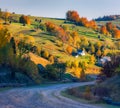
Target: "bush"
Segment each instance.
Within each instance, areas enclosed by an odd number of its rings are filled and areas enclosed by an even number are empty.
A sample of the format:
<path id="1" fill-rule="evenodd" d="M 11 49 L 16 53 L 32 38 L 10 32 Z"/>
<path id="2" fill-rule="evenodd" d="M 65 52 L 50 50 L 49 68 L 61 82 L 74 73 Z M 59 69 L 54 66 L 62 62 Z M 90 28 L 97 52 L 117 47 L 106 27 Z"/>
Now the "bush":
<path id="1" fill-rule="evenodd" d="M 72 88 L 67 90 L 68 94 L 76 97 L 81 98 L 83 97 L 83 94 L 76 88 Z"/>
<path id="2" fill-rule="evenodd" d="M 41 82 L 41 78 L 39 74 L 39 71 L 37 65 L 33 62 L 29 60 L 27 60 L 23 58 L 23 59 L 18 60 L 19 67 L 18 65 L 19 72 L 20 71 L 24 74 L 28 76 L 30 78 L 36 83 L 40 83 Z"/>
<path id="3" fill-rule="evenodd" d="M 56 68 L 52 65 L 47 65 L 46 68 L 47 73 L 47 77 L 52 80 L 58 80 L 59 78 L 60 77 L 58 71 L 57 73 L 57 68 Z"/>
<path id="4" fill-rule="evenodd" d="M 94 96 L 99 96 L 99 99 L 102 99 L 104 97 L 109 97 L 110 95 L 110 90 L 108 88 L 100 86 L 94 88 L 93 89 L 94 93 L 93 91 Z"/>
<path id="5" fill-rule="evenodd" d="M 46 31 L 46 25 L 44 24 L 40 24 L 39 27 L 41 30 Z"/>
<path id="6" fill-rule="evenodd" d="M 103 75 L 104 73 L 107 77 L 111 77 L 115 75 L 120 73 L 120 68 L 119 70 L 120 64 L 119 66 L 120 62 L 120 56 L 112 56 L 111 59 L 111 61 L 106 62 L 103 66 L 103 71 L 102 69 Z"/>
<path id="7" fill-rule="evenodd" d="M 64 76 L 65 70 L 65 65 L 66 64 L 62 63 L 55 62 L 55 63 L 51 65 L 47 65 L 46 68 L 47 73 L 47 77 L 52 80 L 62 80 Z"/>
<path id="8" fill-rule="evenodd" d="M 91 90 L 89 86 L 87 86 L 85 90 L 84 97 L 86 100 L 91 100 L 91 96 L 92 98 L 91 94 Z"/>

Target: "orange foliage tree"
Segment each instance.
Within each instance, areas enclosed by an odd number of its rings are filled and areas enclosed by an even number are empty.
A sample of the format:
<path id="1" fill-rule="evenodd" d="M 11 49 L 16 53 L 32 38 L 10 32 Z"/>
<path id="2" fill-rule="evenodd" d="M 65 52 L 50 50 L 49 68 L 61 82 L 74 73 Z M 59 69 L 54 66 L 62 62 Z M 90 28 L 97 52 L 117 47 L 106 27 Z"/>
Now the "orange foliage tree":
<path id="1" fill-rule="evenodd" d="M 106 23 L 106 27 L 109 32 L 111 32 L 113 29 L 113 24 L 111 22 L 107 22 L 109 23 Z"/>
<path id="2" fill-rule="evenodd" d="M 78 25 L 85 26 L 85 27 L 89 27 L 96 30 L 97 29 L 97 25 L 95 21 L 94 20 L 88 21 L 89 20 L 85 17 L 81 17 L 81 19 L 77 11 L 71 11 L 69 10 L 66 14 L 66 19 L 69 21 L 71 21 Z"/>
<path id="3" fill-rule="evenodd" d="M 107 35 L 108 33 L 106 26 L 102 26 L 100 29 L 100 33 L 103 33 L 101 34 Z"/>
<path id="4" fill-rule="evenodd" d="M 73 50 L 71 46 L 67 46 L 66 51 L 69 53 L 67 54 L 71 54 Z"/>
<path id="5" fill-rule="evenodd" d="M 89 27 L 88 19 L 86 17 L 82 17 L 81 19 L 80 17 L 79 24 L 86 27 Z"/>
<path id="6" fill-rule="evenodd" d="M 22 15 L 19 19 L 20 24 L 21 23 L 30 25 L 31 23 L 30 18 L 28 16 Z"/>
<path id="7" fill-rule="evenodd" d="M 96 22 L 94 20 L 90 20 L 92 21 L 89 21 L 89 27 L 95 30 L 98 28 Z"/>
<path id="8" fill-rule="evenodd" d="M 56 29 L 55 24 L 54 24 L 50 22 L 46 22 L 45 24 L 48 32 L 54 33 L 55 29 Z"/>
<path id="9" fill-rule="evenodd" d="M 66 16 L 67 20 L 75 22 L 78 22 L 80 18 L 78 12 L 76 11 L 71 11 L 69 10 L 66 14 Z"/>
<path id="10" fill-rule="evenodd" d="M 113 37 L 116 38 L 120 38 L 120 30 L 116 29 L 113 31 Z"/>
<path id="11" fill-rule="evenodd" d="M 48 32 L 49 32 L 56 36 L 60 39 L 61 39 L 63 43 L 67 41 L 68 39 L 68 37 L 65 31 L 62 27 L 59 26 L 54 24 L 55 23 L 50 22 L 46 22 L 45 24 Z"/>

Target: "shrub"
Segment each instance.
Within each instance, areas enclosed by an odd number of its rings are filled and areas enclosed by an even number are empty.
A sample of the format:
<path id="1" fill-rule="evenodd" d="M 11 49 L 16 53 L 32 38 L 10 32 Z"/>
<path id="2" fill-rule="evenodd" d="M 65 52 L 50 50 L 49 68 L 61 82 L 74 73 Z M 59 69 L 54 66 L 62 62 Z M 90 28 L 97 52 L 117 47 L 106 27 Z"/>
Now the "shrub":
<path id="1" fill-rule="evenodd" d="M 41 30 L 46 31 L 46 25 L 44 24 L 40 24 L 39 27 Z"/>
<path id="2" fill-rule="evenodd" d="M 76 88 L 72 88 L 67 90 L 68 94 L 76 97 L 82 98 L 83 96 L 83 94 Z"/>
<path id="3" fill-rule="evenodd" d="M 51 65 L 47 65 L 46 68 L 47 73 L 47 77 L 52 80 L 62 80 L 65 72 L 65 65 L 66 64 L 62 63 L 55 62 L 55 63 Z"/>
<path id="4" fill-rule="evenodd" d="M 59 78 L 59 73 L 57 72 L 57 68 L 56 68 L 52 65 L 47 65 L 46 68 L 47 73 L 47 77 L 52 80 L 58 80 Z"/>
<path id="5" fill-rule="evenodd" d="M 22 58 L 19 62 L 18 60 L 19 64 L 19 71 L 22 71 L 22 73 L 28 76 L 30 77 L 28 78 L 30 78 L 36 83 L 40 83 L 41 79 L 41 77 L 40 77 L 37 65 L 33 62 L 29 60 L 27 60 L 23 58 L 23 60 Z"/>
<path id="6" fill-rule="evenodd" d="M 109 89 L 105 87 L 99 86 L 100 87 L 96 87 L 93 89 L 94 93 L 93 92 L 94 96 L 99 96 L 99 99 L 102 99 L 104 97 L 109 97 L 110 93 L 110 90 Z"/>
<path id="7" fill-rule="evenodd" d="M 102 71 L 107 77 L 111 77 L 119 73 L 120 71 L 119 72 L 120 62 L 120 56 L 112 56 L 111 59 L 111 61 L 106 62 L 103 66 L 103 70 Z"/>
<path id="8" fill-rule="evenodd" d="M 91 97 L 91 91 L 89 86 L 87 86 L 85 90 L 84 97 L 86 100 L 91 100 L 92 95 Z"/>

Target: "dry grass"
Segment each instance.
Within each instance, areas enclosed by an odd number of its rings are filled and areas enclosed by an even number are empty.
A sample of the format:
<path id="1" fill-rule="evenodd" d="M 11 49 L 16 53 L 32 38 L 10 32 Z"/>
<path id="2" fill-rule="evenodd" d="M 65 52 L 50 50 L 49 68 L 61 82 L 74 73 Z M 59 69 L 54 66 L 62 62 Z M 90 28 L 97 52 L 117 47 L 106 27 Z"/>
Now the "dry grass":
<path id="1" fill-rule="evenodd" d="M 43 64 L 41 65 L 45 66 L 49 64 L 51 63 L 47 60 L 43 58 L 32 53 L 29 53 L 30 59 L 36 64 Z"/>

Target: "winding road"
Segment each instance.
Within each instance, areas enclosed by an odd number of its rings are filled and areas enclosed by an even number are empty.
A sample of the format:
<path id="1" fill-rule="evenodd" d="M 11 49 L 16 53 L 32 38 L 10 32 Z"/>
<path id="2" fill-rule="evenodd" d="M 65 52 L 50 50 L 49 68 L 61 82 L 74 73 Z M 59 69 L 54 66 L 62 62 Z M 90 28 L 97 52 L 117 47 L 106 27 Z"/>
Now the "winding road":
<path id="1" fill-rule="evenodd" d="M 44 87 L 34 87 L 22 88 L 18 88 L 9 90 L 2 92 L 0 92 L 0 108 L 100 108 L 100 107 L 87 104 L 85 104 L 75 101 L 71 99 L 69 99 L 60 95 L 60 92 L 68 88 L 77 87 L 77 86 L 90 85 L 95 83 L 93 82 L 80 82 L 82 83 L 78 83 L 62 84 L 55 85 Z"/>

